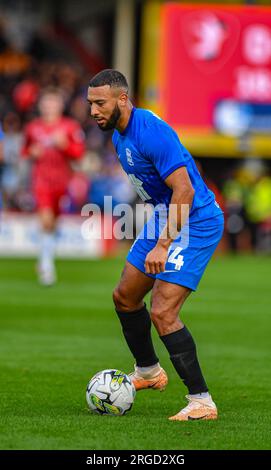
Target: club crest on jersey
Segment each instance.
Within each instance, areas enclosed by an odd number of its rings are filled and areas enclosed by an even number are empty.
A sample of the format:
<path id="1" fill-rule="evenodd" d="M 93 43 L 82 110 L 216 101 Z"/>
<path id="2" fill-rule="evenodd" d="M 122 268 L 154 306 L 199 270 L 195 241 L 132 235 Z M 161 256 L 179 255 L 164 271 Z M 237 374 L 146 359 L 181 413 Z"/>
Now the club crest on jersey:
<path id="1" fill-rule="evenodd" d="M 128 148 L 126 148 L 126 152 L 127 162 L 130 166 L 134 166 L 134 163 L 132 157 L 132 153 L 130 149 Z"/>

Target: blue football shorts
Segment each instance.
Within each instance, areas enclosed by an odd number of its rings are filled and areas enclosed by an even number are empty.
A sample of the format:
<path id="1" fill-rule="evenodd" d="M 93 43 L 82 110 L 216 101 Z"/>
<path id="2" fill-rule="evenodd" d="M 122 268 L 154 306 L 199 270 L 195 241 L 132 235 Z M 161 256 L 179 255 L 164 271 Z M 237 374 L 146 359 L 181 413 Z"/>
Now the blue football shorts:
<path id="1" fill-rule="evenodd" d="M 146 274 L 144 265 L 146 256 L 156 246 L 161 230 L 161 223 L 158 222 L 157 214 L 154 213 L 150 219 L 144 226 L 132 246 L 127 257 L 127 261 L 149 277 L 180 285 L 195 291 L 201 279 L 206 267 L 223 235 L 224 225 L 224 218 L 223 213 L 217 205 L 210 218 L 200 220 L 199 212 L 199 219 L 188 224 L 181 230 L 180 235 L 174 240 L 169 248 L 167 261 L 165 267 L 165 271 L 155 275 L 151 274 Z M 204 215 L 206 216 L 206 210 Z"/>

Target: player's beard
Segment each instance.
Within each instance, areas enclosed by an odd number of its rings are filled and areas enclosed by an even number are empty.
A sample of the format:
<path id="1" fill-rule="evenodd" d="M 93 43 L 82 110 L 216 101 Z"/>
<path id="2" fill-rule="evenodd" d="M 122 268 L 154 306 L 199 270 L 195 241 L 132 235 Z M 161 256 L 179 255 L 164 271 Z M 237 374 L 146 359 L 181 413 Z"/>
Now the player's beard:
<path id="1" fill-rule="evenodd" d="M 111 130 L 116 128 L 116 126 L 121 114 L 120 110 L 117 104 L 116 105 L 110 117 L 104 125 L 98 125 L 101 130 L 106 131 Z"/>

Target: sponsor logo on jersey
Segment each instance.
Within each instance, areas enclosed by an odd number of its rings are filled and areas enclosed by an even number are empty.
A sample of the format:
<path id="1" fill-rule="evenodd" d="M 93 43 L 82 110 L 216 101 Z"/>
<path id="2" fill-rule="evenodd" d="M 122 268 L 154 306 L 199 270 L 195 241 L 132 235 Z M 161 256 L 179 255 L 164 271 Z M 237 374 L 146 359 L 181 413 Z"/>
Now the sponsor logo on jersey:
<path id="1" fill-rule="evenodd" d="M 134 166 L 134 163 L 132 157 L 132 153 L 130 149 L 128 148 L 126 148 L 126 152 L 127 162 L 130 166 Z"/>

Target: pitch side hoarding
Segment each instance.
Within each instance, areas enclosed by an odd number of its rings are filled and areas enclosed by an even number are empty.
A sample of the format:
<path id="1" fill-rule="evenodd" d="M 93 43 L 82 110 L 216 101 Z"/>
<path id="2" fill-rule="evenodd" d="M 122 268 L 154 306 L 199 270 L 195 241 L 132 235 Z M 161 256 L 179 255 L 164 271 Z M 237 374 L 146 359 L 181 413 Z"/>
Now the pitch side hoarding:
<path id="1" fill-rule="evenodd" d="M 142 96 L 144 105 L 152 107 L 177 130 L 182 140 L 195 154 L 202 155 L 224 156 L 257 155 L 271 158 L 271 8 L 266 7 L 211 5 L 187 5 L 175 3 L 160 4 L 159 15 L 156 8 L 156 43 L 158 52 L 155 66 L 156 72 L 148 70 L 147 62 L 143 60 L 145 71 L 142 66 L 143 79 Z M 154 25 L 152 25 L 151 43 L 153 50 L 155 45 Z M 151 85 L 148 89 L 148 78 Z M 150 63 L 154 68 L 153 59 Z"/>

